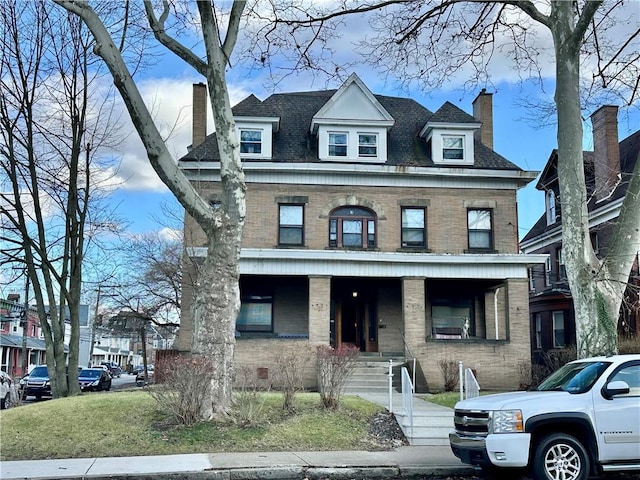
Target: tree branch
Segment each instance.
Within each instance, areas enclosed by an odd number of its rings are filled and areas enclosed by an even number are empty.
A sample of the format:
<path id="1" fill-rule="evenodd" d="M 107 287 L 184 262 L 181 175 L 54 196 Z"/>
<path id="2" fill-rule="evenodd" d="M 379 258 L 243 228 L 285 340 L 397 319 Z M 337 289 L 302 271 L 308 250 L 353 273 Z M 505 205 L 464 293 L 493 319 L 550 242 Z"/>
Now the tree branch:
<path id="1" fill-rule="evenodd" d="M 170 7 L 167 0 L 163 0 L 163 11 L 159 19 L 156 17 L 151 0 L 144 0 L 144 4 L 149 24 L 157 40 L 168 49 L 186 62 L 202 75 L 206 77 L 207 64 L 192 51 L 172 37 L 167 34 L 165 28 L 165 21 L 168 16 Z"/>

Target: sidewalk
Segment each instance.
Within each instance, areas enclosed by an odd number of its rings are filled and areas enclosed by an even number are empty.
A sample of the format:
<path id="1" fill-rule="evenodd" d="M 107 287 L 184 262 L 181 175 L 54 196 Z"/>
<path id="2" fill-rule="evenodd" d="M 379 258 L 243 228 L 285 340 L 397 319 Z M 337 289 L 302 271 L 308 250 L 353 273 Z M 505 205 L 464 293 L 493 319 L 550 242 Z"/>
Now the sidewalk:
<path id="1" fill-rule="evenodd" d="M 197 454 L 133 457 L 70 459 L 0 462 L 0 477 L 4 480 L 27 479 L 133 479 L 179 479 L 183 480 L 198 479 L 242 480 L 249 479 L 318 479 L 322 478 L 343 479 L 361 479 L 466 474 L 473 474 L 473 468 L 463 465 L 451 452 L 450 447 L 432 446 L 408 446 L 389 451 L 375 452 L 359 451 L 305 452 L 269 452 Z"/>
<path id="2" fill-rule="evenodd" d="M 0 462 L 0 478 L 4 480 L 31 479 L 39 480 L 52 479 L 178 479 L 182 480 L 201 479 L 232 480 L 263 479 L 267 480 L 334 479 L 362 479 L 465 474 L 472 474 L 475 469 L 462 463 L 452 453 L 448 445 L 405 446 L 389 451 L 270 452 L 222 453 L 131 457 L 41 460 Z M 417 410 L 436 412 L 447 408 L 419 400 Z M 364 398 L 388 408 L 388 396 L 360 394 Z M 394 410 L 401 407 L 394 393 Z"/>

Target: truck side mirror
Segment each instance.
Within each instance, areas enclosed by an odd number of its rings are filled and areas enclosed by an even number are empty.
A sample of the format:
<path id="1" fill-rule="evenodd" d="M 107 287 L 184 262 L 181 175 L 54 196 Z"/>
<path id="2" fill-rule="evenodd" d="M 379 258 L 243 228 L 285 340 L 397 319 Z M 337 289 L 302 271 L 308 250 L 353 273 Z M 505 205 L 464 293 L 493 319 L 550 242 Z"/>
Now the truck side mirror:
<path id="1" fill-rule="evenodd" d="M 626 382 L 618 380 L 610 382 L 603 387 L 602 392 L 603 397 L 610 400 L 616 395 L 629 394 L 630 390 L 629 386 Z"/>

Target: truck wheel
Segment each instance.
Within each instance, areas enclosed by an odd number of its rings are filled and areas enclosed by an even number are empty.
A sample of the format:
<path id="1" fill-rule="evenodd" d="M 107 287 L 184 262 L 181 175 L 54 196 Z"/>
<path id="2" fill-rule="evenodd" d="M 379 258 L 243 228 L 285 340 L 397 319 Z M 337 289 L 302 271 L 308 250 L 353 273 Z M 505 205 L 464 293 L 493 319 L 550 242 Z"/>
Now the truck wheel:
<path id="1" fill-rule="evenodd" d="M 585 480 L 588 478 L 590 469 L 587 451 L 581 443 L 574 437 L 570 435 L 561 433 L 555 433 L 542 437 L 535 449 L 532 464 L 532 472 L 535 480 Z"/>

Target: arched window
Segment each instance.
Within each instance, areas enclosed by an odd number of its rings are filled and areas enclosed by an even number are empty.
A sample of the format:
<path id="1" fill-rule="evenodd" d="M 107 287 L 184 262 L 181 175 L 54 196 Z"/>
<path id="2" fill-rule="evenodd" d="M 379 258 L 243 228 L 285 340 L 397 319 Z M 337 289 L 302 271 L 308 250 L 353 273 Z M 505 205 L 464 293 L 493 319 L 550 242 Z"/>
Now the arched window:
<path id="1" fill-rule="evenodd" d="M 556 211 L 556 198 L 555 194 L 553 190 L 548 190 L 546 196 L 546 204 L 547 210 L 546 208 L 547 218 L 547 225 L 550 225 L 556 222 L 557 218 Z"/>
<path id="2" fill-rule="evenodd" d="M 376 247 L 376 215 L 367 208 L 353 206 L 355 207 L 341 207 L 336 209 L 330 214 L 329 225 L 329 246 L 336 248 L 371 249 Z"/>

